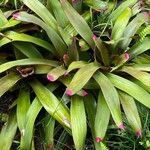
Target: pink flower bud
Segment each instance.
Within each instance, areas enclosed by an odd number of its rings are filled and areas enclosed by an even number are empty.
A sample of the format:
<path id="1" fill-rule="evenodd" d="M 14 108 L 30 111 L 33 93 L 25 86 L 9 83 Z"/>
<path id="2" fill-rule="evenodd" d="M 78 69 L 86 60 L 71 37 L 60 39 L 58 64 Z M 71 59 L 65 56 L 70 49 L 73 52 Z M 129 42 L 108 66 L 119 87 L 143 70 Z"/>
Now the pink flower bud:
<path id="1" fill-rule="evenodd" d="M 55 81 L 55 77 L 53 75 L 49 74 L 48 73 L 47 78 L 48 80 L 52 82 Z"/>
<path id="2" fill-rule="evenodd" d="M 95 137 L 97 138 L 95 139 L 97 143 L 99 143 L 103 141 L 103 139 L 99 137 Z"/>
<path id="3" fill-rule="evenodd" d="M 97 36 L 93 34 L 92 39 L 95 41 L 97 38 Z"/>
<path id="4" fill-rule="evenodd" d="M 72 96 L 74 94 L 73 91 L 74 90 L 68 89 L 67 89 L 65 93 L 67 96 Z"/>
<path id="5" fill-rule="evenodd" d="M 124 130 L 125 128 L 125 127 L 122 122 L 118 127 L 120 129 Z"/>
<path id="6" fill-rule="evenodd" d="M 13 19 L 15 20 L 19 19 L 20 15 L 20 13 L 18 12 L 14 14 L 13 15 Z"/>

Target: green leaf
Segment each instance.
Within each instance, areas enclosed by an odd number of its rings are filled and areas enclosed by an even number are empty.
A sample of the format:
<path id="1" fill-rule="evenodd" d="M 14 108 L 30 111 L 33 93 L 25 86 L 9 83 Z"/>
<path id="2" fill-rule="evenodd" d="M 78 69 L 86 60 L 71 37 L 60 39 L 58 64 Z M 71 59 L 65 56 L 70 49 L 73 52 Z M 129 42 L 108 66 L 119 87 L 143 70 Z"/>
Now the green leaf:
<path id="1" fill-rule="evenodd" d="M 109 17 L 112 21 L 115 21 L 120 15 L 127 7 L 131 7 L 138 1 L 136 0 L 127 0 L 123 2 L 118 6 L 118 8 L 111 13 Z"/>
<path id="2" fill-rule="evenodd" d="M 107 9 L 107 5 L 108 3 L 101 0 L 83 0 L 84 3 L 90 7 L 92 7 L 92 9 L 95 9 L 97 11 L 102 11 Z"/>
<path id="3" fill-rule="evenodd" d="M 21 52 L 25 55 L 30 58 L 42 58 L 42 55 L 40 53 L 33 44 L 24 42 L 13 42 L 13 45 Z"/>
<path id="4" fill-rule="evenodd" d="M 55 52 L 61 56 L 63 56 L 67 48 L 64 42 L 55 30 L 46 24 L 40 19 L 33 15 L 29 14 L 25 12 L 20 12 L 19 15 L 20 16 L 16 19 L 23 21 L 36 24 L 45 30 L 53 44 L 56 49 Z"/>
<path id="5" fill-rule="evenodd" d="M 101 146 L 100 144 L 96 142 L 95 137 L 94 123 L 95 123 L 96 108 L 96 104 L 97 106 L 95 99 L 93 95 L 89 94 L 89 95 L 85 97 L 84 101 L 85 107 L 88 117 L 89 123 L 89 127 L 91 128 L 92 136 L 94 141 L 94 145 L 96 150 L 100 150 Z"/>
<path id="6" fill-rule="evenodd" d="M 150 79 L 150 74 L 145 72 L 143 72 L 132 67 L 125 66 L 120 70 L 129 74 L 140 81 L 141 82 L 147 86 L 149 86 L 150 88 L 150 81 L 149 83 Z"/>
<path id="7" fill-rule="evenodd" d="M 48 113 L 59 122 L 59 123 L 68 128 L 70 128 L 70 116 L 68 110 L 68 108 L 56 98 L 57 97 L 44 86 L 39 82 L 37 80 L 30 82 L 32 89 L 33 87 L 33 89 L 39 100 Z"/>
<path id="8" fill-rule="evenodd" d="M 106 102 L 106 100 L 101 92 L 100 91 L 98 98 L 96 113 L 95 119 L 95 123 L 94 127 L 95 131 L 95 138 L 101 142 L 105 136 L 107 130 L 110 117 L 110 111 Z"/>
<path id="9" fill-rule="evenodd" d="M 141 134 L 141 123 L 138 111 L 134 100 L 133 97 L 132 97 L 127 94 L 123 92 L 119 91 L 119 92 L 121 103 L 123 107 L 123 109 L 129 122 L 129 123 L 136 133 L 138 137 L 139 136 L 141 136 L 138 134 Z"/>
<path id="10" fill-rule="evenodd" d="M 132 67 L 138 70 L 143 71 L 150 72 L 150 64 L 134 64 L 136 65 L 132 65 Z"/>
<path id="11" fill-rule="evenodd" d="M 22 134 L 22 132 L 24 129 L 26 122 L 26 114 L 30 106 L 30 94 L 28 89 L 21 89 L 19 95 L 17 99 L 17 123 L 20 131 Z"/>
<path id="12" fill-rule="evenodd" d="M 73 138 L 75 145 L 76 150 L 84 150 L 85 141 L 86 137 L 87 131 L 86 116 L 85 111 L 83 98 L 78 96 L 73 96 L 71 100 L 71 106 L 70 111 L 71 119 L 71 123 Z"/>
<path id="13" fill-rule="evenodd" d="M 129 49 L 128 52 L 131 57 L 132 58 L 133 58 L 140 54 L 145 52 L 146 51 L 150 49 L 150 41 L 149 43 L 150 39 L 149 37 L 145 37 L 147 38 L 144 38 L 142 42 L 138 42 Z"/>
<path id="14" fill-rule="evenodd" d="M 143 24 L 147 21 L 149 21 L 150 18 L 149 15 L 145 12 L 141 13 L 139 13 L 127 26 L 124 32 L 123 36 L 124 40 L 120 43 L 121 48 L 124 50 L 126 50 L 129 45 L 131 41 L 133 36 L 134 36 L 137 31 L 141 26 Z"/>
<path id="15" fill-rule="evenodd" d="M 43 65 L 39 65 L 34 67 L 35 71 L 34 73 L 37 74 L 48 74 L 46 73 L 50 72 L 50 70 L 54 67 L 51 66 Z"/>
<path id="16" fill-rule="evenodd" d="M 50 12 L 40 1 L 36 0 L 31 0 L 33 1 L 29 0 L 23 0 L 23 3 L 28 7 L 40 17 L 41 17 L 44 22 L 48 25 L 50 26 L 57 31 L 57 23 L 55 19 Z"/>
<path id="17" fill-rule="evenodd" d="M 121 128 L 122 124 L 122 119 L 121 114 L 120 103 L 118 94 L 115 88 L 108 78 L 103 74 L 99 72 L 96 72 L 98 73 L 94 75 L 94 79 L 96 80 L 99 85 L 101 89 L 105 99 L 110 111 L 113 118 L 117 126 Z"/>
<path id="18" fill-rule="evenodd" d="M 34 124 L 35 120 L 37 117 L 37 116 L 42 108 L 42 106 L 38 99 L 36 98 L 35 98 L 30 106 L 26 115 L 25 121 L 25 125 L 23 130 L 22 131 L 20 145 L 20 149 L 23 150 L 30 150 L 32 146 L 32 141 Z"/>
<path id="19" fill-rule="evenodd" d="M 114 39 L 114 42 L 113 47 L 115 48 L 116 46 L 123 34 L 127 24 L 128 24 L 130 18 L 132 14 L 131 9 L 128 7 L 122 12 L 121 13 L 119 16 L 116 20 L 114 26 L 112 30 L 112 34 L 111 36 L 113 41 Z"/>
<path id="20" fill-rule="evenodd" d="M 50 2 L 46 2 L 50 4 L 49 5 L 51 8 L 53 12 L 58 23 L 62 28 L 66 27 L 67 24 L 68 26 L 68 22 L 69 22 L 64 12 L 61 7 L 61 5 L 59 1 L 60 0 L 54 0 L 56 1 L 52 0 L 47 0 Z"/>
<path id="21" fill-rule="evenodd" d="M 4 35 L 6 36 L 0 40 L 0 47 L 4 45 L 12 42 L 15 41 L 30 42 L 37 45 L 42 47 L 46 49 L 52 53 L 54 53 L 55 50 L 53 46 L 47 42 L 38 38 L 22 33 L 19 33 L 12 31 L 8 32 Z"/>
<path id="22" fill-rule="evenodd" d="M 17 20 L 11 19 L 7 22 L 7 23 L 2 26 L 0 26 L 0 31 L 2 31 L 9 28 L 13 27 L 21 23 L 22 22 Z"/>
<path id="23" fill-rule="evenodd" d="M 64 75 L 66 71 L 64 67 L 65 66 L 59 66 L 55 68 L 50 71 L 47 75 L 47 79 L 50 81 L 52 81 L 52 82 L 57 80 L 60 76 Z"/>
<path id="24" fill-rule="evenodd" d="M 49 147 L 51 144 L 53 147 L 54 142 L 54 138 L 55 124 L 55 120 L 48 114 L 45 119 L 43 124 L 44 134 L 44 141 L 46 145 L 46 147 Z"/>
<path id="25" fill-rule="evenodd" d="M 70 5 L 68 1 L 64 0 L 60 0 L 62 7 L 68 18 L 70 22 L 75 29 L 92 48 L 94 49 L 94 43 L 92 39 L 93 35 L 93 34 L 90 28 L 86 22 L 81 15 L 79 15 L 77 11 Z"/>
<path id="26" fill-rule="evenodd" d="M 47 60 L 48 59 L 44 59 L 30 58 L 32 59 L 28 58 L 30 59 L 24 59 L 18 60 L 7 62 L 1 65 L 0 66 L 0 73 L 1 73 L 13 67 L 21 66 L 30 65 L 46 65 L 55 67 L 59 64 L 55 61 Z"/>
<path id="27" fill-rule="evenodd" d="M 66 92 L 67 95 L 71 95 L 69 96 L 73 95 L 82 89 L 84 86 L 89 80 L 93 75 L 99 68 L 99 66 L 93 63 L 91 63 L 84 66 L 85 67 L 80 68 L 74 76 L 72 80 L 68 86 Z M 67 93 L 68 91 L 68 94 Z M 69 93 L 70 92 L 72 93 Z"/>
<path id="28" fill-rule="evenodd" d="M 0 89 L 0 97 L 11 88 L 22 78 L 20 76 L 15 74 L 16 73 L 9 73 L 9 74 L 5 76 L 0 79 L 0 86 L 1 84 Z"/>
<path id="29" fill-rule="evenodd" d="M 96 38 L 94 41 L 100 53 L 100 54 L 102 61 L 106 67 L 107 66 L 109 65 L 109 58 L 108 51 L 104 44 L 100 38 Z"/>
<path id="30" fill-rule="evenodd" d="M 0 145 L 2 150 L 10 150 L 13 140 L 17 130 L 17 123 L 16 116 L 15 112 L 11 111 L 9 115 L 8 121 L 7 121 L 6 125 L 4 125 L 0 133 Z"/>
<path id="31" fill-rule="evenodd" d="M 0 27 L 1 27 L 7 23 L 8 22 L 7 18 L 6 18 L 1 10 L 0 11 Z"/>
<path id="32" fill-rule="evenodd" d="M 127 93 L 137 100 L 144 105 L 149 108 L 150 108 L 150 104 L 149 97 L 150 99 L 150 94 L 138 85 L 128 80 L 117 75 L 116 75 L 109 73 L 108 76 L 109 80 L 113 83 L 115 87 Z"/>
<path id="33" fill-rule="evenodd" d="M 69 66 L 66 73 L 69 73 L 73 70 L 81 68 L 87 65 L 88 63 L 84 61 L 73 61 Z"/>

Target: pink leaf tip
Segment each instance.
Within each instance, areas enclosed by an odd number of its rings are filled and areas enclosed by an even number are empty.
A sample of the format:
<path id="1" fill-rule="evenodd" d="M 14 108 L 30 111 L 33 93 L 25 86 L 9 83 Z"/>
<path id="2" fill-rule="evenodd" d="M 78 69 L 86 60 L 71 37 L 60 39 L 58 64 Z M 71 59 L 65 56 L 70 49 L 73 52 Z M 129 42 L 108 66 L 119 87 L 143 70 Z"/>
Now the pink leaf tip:
<path id="1" fill-rule="evenodd" d="M 141 130 L 139 130 L 136 132 L 136 136 L 139 138 L 142 137 L 142 133 Z"/>
<path id="2" fill-rule="evenodd" d="M 18 12 L 14 14 L 13 15 L 13 19 L 17 20 L 18 18 L 19 20 L 20 14 L 19 12 Z"/>
<path id="3" fill-rule="evenodd" d="M 48 147 L 49 145 L 49 150 L 53 150 L 53 146 L 54 148 L 53 144 L 49 144 Z"/>
<path id="4" fill-rule="evenodd" d="M 150 12 L 146 12 L 146 13 L 148 16 L 149 18 L 150 16 Z"/>
<path id="5" fill-rule="evenodd" d="M 48 80 L 52 82 L 55 81 L 55 77 L 53 75 L 49 74 L 48 73 L 47 78 Z"/>
<path id="6" fill-rule="evenodd" d="M 84 97 L 88 95 L 88 92 L 84 90 L 82 92 L 82 96 Z"/>
<path id="7" fill-rule="evenodd" d="M 124 53 L 125 59 L 128 60 L 129 60 L 130 56 L 128 53 Z"/>
<path id="8" fill-rule="evenodd" d="M 125 128 L 124 124 L 122 123 L 117 127 L 120 129 L 124 130 Z"/>
<path id="9" fill-rule="evenodd" d="M 93 34 L 92 39 L 95 41 L 97 38 L 97 36 Z"/>
<path id="10" fill-rule="evenodd" d="M 97 138 L 95 139 L 97 143 L 99 143 L 103 141 L 103 139 L 99 137 L 95 137 Z"/>
<path id="11" fill-rule="evenodd" d="M 74 90 L 68 89 L 67 89 L 65 93 L 67 96 L 72 96 L 74 94 L 73 91 Z"/>
<path id="12" fill-rule="evenodd" d="M 68 76 L 69 72 L 66 71 L 64 74 L 64 76 Z"/>
<path id="13" fill-rule="evenodd" d="M 76 3 L 78 1 L 76 0 L 72 0 L 72 3 Z"/>

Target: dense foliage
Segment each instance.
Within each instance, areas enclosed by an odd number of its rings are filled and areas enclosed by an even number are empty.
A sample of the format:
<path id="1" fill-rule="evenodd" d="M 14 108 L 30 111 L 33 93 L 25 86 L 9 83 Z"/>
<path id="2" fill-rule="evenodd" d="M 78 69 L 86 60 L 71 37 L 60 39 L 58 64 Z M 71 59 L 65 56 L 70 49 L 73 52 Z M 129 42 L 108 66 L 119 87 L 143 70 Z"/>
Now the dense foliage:
<path id="1" fill-rule="evenodd" d="M 123 1 L 111 0 L 24 0 L 1 0 L 0 21 L 0 118 L 1 122 L 0 143 L 1 150 L 17 149 L 24 150 L 48 149 L 52 150 L 71 149 L 81 150 L 88 149 L 104 150 L 109 149 L 146 149 L 150 148 L 150 91 L 150 55 L 149 51 L 150 47 L 150 1 L 127 0 Z"/>

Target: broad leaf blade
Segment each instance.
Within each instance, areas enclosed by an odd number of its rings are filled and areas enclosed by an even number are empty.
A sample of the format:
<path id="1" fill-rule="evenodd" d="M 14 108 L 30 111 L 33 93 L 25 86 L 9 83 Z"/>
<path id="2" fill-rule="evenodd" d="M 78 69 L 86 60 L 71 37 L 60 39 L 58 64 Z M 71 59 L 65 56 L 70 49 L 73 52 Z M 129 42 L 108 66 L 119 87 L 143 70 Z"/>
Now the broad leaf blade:
<path id="1" fill-rule="evenodd" d="M 108 125 L 110 117 L 110 111 L 108 107 L 105 99 L 102 93 L 100 91 L 98 98 L 96 113 L 95 119 L 95 123 L 94 127 L 95 131 L 95 138 L 97 138 L 101 141 L 100 142 L 104 139 Z"/>
<path id="2" fill-rule="evenodd" d="M 67 126 L 65 127 L 70 128 L 70 116 L 67 108 L 62 102 L 57 99 L 55 95 L 51 92 L 44 86 L 39 82 L 36 80 L 30 83 L 32 88 L 33 88 L 33 89 L 39 100 L 48 113 L 54 118 L 61 124 L 64 126 Z"/>
<path id="3" fill-rule="evenodd" d="M 3 127 L 0 134 L 0 146 L 2 150 L 10 150 L 13 140 L 17 130 L 17 123 L 16 116 L 15 112 L 12 112 L 11 110 L 11 112 L 8 119 L 7 124 L 3 126 Z"/>
<path id="4" fill-rule="evenodd" d="M 0 66 L 0 73 L 1 73 L 13 67 L 21 66 L 30 65 L 42 65 L 55 66 L 55 67 L 59 64 L 57 62 L 49 60 L 43 59 L 39 59 L 33 58 L 29 59 L 31 58 L 27 59 L 24 59 L 18 60 L 7 62 L 1 65 Z"/>
<path id="5" fill-rule="evenodd" d="M 141 136 L 139 135 L 137 135 L 141 133 L 141 123 L 139 115 L 135 102 L 133 98 L 127 94 L 123 92 L 119 91 L 119 92 L 121 103 L 123 107 L 123 109 L 125 113 L 130 125 L 131 125 L 135 132 L 136 132 L 137 136 Z"/>
<path id="6" fill-rule="evenodd" d="M 23 3 L 33 11 L 40 17 L 44 20 L 43 21 L 54 29 L 57 30 L 57 23 L 55 19 L 50 12 L 40 1 L 36 0 L 23 0 Z"/>
<path id="7" fill-rule="evenodd" d="M 147 86 L 149 86 L 150 88 L 150 81 L 149 83 L 150 79 L 150 74 L 139 70 L 135 69 L 132 67 L 127 67 L 125 66 L 120 70 L 129 74 L 140 81 L 141 82 Z"/>
<path id="8" fill-rule="evenodd" d="M 53 46 L 47 42 L 38 38 L 22 33 L 19 33 L 12 31 L 8 32 L 4 35 L 6 36 L 0 40 L 0 47 L 4 45 L 12 42 L 15 41 L 29 42 L 37 45 L 42 47 L 46 49 L 52 53 L 54 53 L 55 50 Z"/>
<path id="9" fill-rule="evenodd" d="M 13 73 L 11 73 L 5 76 L 0 79 L 0 97 L 12 87 L 22 78 L 20 76 Z"/>
<path id="10" fill-rule="evenodd" d="M 24 130 L 26 122 L 26 115 L 28 110 L 30 106 L 30 94 L 28 89 L 21 89 L 19 95 L 17 99 L 17 121 L 20 132 L 22 132 Z"/>
<path id="11" fill-rule="evenodd" d="M 120 127 L 122 124 L 122 119 L 121 114 L 120 103 L 118 94 L 115 88 L 108 78 L 103 74 L 99 72 L 98 71 L 96 75 L 94 75 L 94 79 L 96 80 L 99 85 L 101 89 L 107 104 L 110 110 L 112 116 L 117 126 Z"/>
<path id="12" fill-rule="evenodd" d="M 42 55 L 40 53 L 33 44 L 24 42 L 13 42 L 13 45 L 21 52 L 25 55 L 30 58 L 42 58 Z"/>
<path id="13" fill-rule="evenodd" d="M 112 82 L 115 87 L 127 93 L 140 102 L 144 105 L 148 107 L 149 108 L 150 108 L 150 104 L 149 97 L 150 99 L 150 94 L 142 88 L 136 84 L 128 80 L 117 75 L 116 75 L 109 73 L 108 76 L 109 80 Z"/>
<path id="14" fill-rule="evenodd" d="M 85 141 L 86 137 L 87 130 L 86 117 L 85 111 L 83 98 L 78 96 L 73 96 L 71 100 L 71 106 L 70 110 L 71 120 L 72 131 L 74 143 L 75 143 L 76 150 L 83 150 L 84 148 Z"/>
<path id="15" fill-rule="evenodd" d="M 66 14 L 66 15 L 68 18 L 68 19 L 75 29 L 85 40 L 93 49 L 94 47 L 94 43 L 92 39 L 93 34 L 90 28 L 86 22 L 81 15 L 78 14 L 74 8 L 73 10 L 73 8 L 69 3 L 69 2 L 65 0 L 61 0 L 61 4 L 63 9 Z"/>
<path id="16" fill-rule="evenodd" d="M 34 129 L 33 131 L 35 119 L 37 118 L 37 116 L 42 108 L 42 106 L 38 99 L 36 99 L 38 98 L 34 99 L 28 110 L 28 111 L 26 115 L 25 125 L 23 130 L 22 131 L 21 139 L 20 144 L 20 149 L 25 149 L 23 150 L 31 149 L 32 145 L 32 140 Z"/>
<path id="17" fill-rule="evenodd" d="M 99 68 L 99 66 L 93 63 L 91 63 L 84 66 L 85 67 L 80 68 L 74 76 L 72 80 L 67 88 L 66 93 L 67 91 L 67 90 L 71 90 L 71 95 L 75 94 L 76 93 L 81 90 L 84 86 L 89 80 L 93 75 Z"/>

